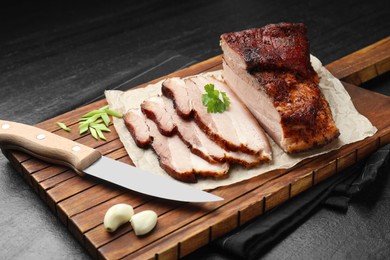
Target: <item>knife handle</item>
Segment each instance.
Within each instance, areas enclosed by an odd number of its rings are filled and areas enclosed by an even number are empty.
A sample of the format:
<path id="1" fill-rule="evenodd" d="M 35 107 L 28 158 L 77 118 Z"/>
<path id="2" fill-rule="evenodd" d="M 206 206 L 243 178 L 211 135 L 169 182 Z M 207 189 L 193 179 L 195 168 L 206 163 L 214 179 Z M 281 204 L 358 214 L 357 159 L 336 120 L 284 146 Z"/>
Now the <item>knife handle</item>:
<path id="1" fill-rule="evenodd" d="M 68 139 L 49 132 L 36 127 L 19 123 L 1 120 L 0 121 L 0 148 L 7 149 L 20 150 L 45 161 L 70 167 L 76 171 L 79 175 L 84 175 L 83 170 L 87 168 L 101 157 L 101 154 L 96 150 L 87 146 L 80 144 Z"/>

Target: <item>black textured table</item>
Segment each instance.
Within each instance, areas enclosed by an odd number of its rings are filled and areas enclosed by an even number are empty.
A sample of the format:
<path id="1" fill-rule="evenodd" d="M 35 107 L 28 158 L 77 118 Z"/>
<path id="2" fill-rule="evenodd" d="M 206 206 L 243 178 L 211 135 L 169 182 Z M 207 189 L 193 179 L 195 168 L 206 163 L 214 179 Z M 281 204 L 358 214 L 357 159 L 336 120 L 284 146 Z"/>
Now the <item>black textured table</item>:
<path id="1" fill-rule="evenodd" d="M 283 1 L 142 1 L 131 3 L 127 1 L 118 1 L 114 3 L 73 3 L 66 1 L 47 3 L 25 2 L 11 2 L 3 5 L 0 11 L 1 22 L 0 51 L 0 118 L 31 124 L 35 124 L 103 97 L 104 89 L 127 89 L 200 61 L 220 54 L 219 37 L 221 33 L 255 27 L 276 22 L 302 22 L 306 24 L 311 45 L 311 52 L 326 64 L 380 40 L 390 35 L 390 7 L 386 1 L 309 1 L 305 2 Z M 388 217 L 390 210 L 390 179 L 384 178 L 379 184 L 354 200 L 346 214 L 324 209 L 317 210 L 298 226 L 283 236 L 264 253 L 264 258 L 275 259 L 314 259 L 321 258 L 382 259 L 390 256 L 390 224 Z M 10 165 L 4 156 L 0 154 L 0 239 L 0 259 L 88 259 L 89 255 Z M 388 73 L 364 85 L 375 91 L 390 95 L 390 80 Z"/>

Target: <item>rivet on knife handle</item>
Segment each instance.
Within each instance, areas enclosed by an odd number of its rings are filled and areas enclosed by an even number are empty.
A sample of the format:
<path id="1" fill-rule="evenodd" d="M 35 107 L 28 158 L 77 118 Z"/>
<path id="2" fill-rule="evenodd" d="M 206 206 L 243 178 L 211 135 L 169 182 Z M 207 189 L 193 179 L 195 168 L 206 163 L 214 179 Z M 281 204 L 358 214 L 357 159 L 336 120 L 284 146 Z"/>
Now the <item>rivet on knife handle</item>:
<path id="1" fill-rule="evenodd" d="M 0 147 L 3 149 L 11 149 L 23 151 L 33 156 L 43 160 L 67 166 L 73 168 L 79 175 L 84 175 L 83 170 L 89 166 L 101 157 L 101 154 L 97 151 L 89 147 L 72 141 L 36 127 L 14 122 L 0 120 Z"/>

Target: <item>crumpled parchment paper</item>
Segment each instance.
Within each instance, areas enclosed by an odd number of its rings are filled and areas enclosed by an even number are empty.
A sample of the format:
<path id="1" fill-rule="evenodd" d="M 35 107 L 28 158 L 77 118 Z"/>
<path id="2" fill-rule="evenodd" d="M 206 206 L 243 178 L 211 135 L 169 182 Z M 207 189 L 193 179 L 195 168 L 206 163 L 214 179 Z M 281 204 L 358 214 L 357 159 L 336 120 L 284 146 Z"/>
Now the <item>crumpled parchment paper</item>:
<path id="1" fill-rule="evenodd" d="M 340 137 L 330 144 L 322 148 L 294 155 L 289 155 L 282 151 L 270 137 L 269 139 L 272 147 L 273 155 L 273 160 L 269 162 L 250 169 L 235 165 L 230 168 L 228 177 L 223 179 L 200 178 L 197 184 L 189 184 L 200 189 L 211 189 L 245 180 L 269 171 L 276 169 L 290 168 L 306 158 L 317 156 L 339 148 L 344 145 L 359 141 L 376 133 L 377 129 L 371 124 L 369 120 L 358 112 L 355 108 L 349 95 L 339 80 L 332 75 L 321 63 L 316 57 L 311 56 L 311 61 L 314 68 L 321 78 L 319 86 L 330 105 L 335 122 L 340 131 Z M 136 166 L 143 169 L 158 175 L 164 175 L 171 178 L 159 165 L 158 158 L 152 149 L 145 150 L 138 147 L 133 140 L 122 119 L 113 118 L 114 125 L 126 150 Z M 130 108 L 139 108 L 141 103 L 146 99 L 161 94 L 161 81 L 143 88 L 137 89 L 124 92 L 115 90 L 104 91 L 110 108 L 122 113 L 126 113 Z M 221 78 L 221 71 L 208 72 Z"/>

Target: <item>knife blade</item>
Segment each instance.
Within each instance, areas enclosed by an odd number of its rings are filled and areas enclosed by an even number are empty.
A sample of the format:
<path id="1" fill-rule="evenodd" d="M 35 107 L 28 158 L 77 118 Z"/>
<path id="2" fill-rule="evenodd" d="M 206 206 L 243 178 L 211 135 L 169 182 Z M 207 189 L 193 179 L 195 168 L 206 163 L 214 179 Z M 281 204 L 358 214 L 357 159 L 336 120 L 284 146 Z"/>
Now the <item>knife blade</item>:
<path id="1" fill-rule="evenodd" d="M 97 150 L 47 131 L 33 126 L 9 121 L 0 120 L 0 148 L 5 149 L 11 149 L 23 151 L 37 158 L 45 161 L 70 167 L 77 172 L 80 176 L 90 175 L 137 192 L 160 198 L 178 201 L 191 202 L 212 202 L 224 199 L 210 193 L 196 189 L 188 185 L 167 177 L 159 176 L 128 164 L 103 156 Z"/>

